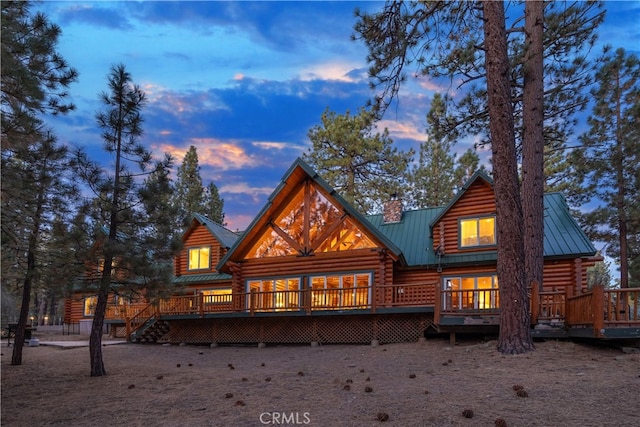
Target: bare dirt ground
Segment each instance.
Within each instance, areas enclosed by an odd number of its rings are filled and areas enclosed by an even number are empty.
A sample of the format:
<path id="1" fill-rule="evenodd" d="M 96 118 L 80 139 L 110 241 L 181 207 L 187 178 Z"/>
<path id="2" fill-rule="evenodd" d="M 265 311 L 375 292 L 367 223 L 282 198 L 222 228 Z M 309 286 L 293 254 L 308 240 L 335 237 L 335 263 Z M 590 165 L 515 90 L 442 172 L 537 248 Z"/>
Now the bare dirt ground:
<path id="1" fill-rule="evenodd" d="M 45 346 L 25 347 L 22 366 L 10 366 L 11 350 L 2 342 L 1 373 L 1 425 L 6 426 L 254 426 L 273 425 L 350 426 L 494 426 L 499 418 L 510 426 L 640 426 L 640 353 L 627 354 L 618 349 L 567 342 L 536 342 L 536 351 L 525 355 L 503 356 L 495 351 L 496 341 L 466 340 L 452 347 L 447 340 L 437 338 L 425 342 L 369 346 L 320 346 L 216 347 L 122 344 L 102 347 L 108 376 L 96 378 L 89 377 L 89 348 L 63 349 Z M 35 336 L 41 340 L 83 339 L 88 337 L 54 335 L 38 331 Z M 474 411 L 470 419 L 462 415 L 465 410 Z M 522 386 L 520 397 L 513 386 Z"/>

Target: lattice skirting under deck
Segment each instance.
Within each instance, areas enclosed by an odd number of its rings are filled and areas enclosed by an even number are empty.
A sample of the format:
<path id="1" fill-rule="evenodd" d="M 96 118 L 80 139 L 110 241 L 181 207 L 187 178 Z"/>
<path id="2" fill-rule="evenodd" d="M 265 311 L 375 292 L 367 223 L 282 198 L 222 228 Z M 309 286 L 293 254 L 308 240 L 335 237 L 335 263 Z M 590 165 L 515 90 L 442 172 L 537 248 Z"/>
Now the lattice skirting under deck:
<path id="1" fill-rule="evenodd" d="M 381 343 L 412 342 L 423 336 L 425 331 L 433 319 L 432 314 L 394 314 L 389 315 L 325 316 L 301 317 L 263 317 L 241 318 L 174 320 L 169 321 L 170 331 L 163 337 L 163 341 L 172 343 L 205 344 L 213 343 L 224 344 L 254 344 L 258 343 L 301 344 L 315 342 L 326 344 L 367 344 L 376 339 Z"/>

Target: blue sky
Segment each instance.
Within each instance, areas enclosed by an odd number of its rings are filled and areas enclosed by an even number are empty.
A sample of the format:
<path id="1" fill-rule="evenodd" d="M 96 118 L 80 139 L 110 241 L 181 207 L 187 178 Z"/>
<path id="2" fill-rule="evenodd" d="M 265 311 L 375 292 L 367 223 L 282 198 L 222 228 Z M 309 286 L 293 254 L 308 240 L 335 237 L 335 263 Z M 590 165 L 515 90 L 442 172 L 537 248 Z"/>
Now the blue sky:
<path id="1" fill-rule="evenodd" d="M 48 121 L 62 143 L 85 147 L 95 160 L 103 158 L 101 137 L 95 121 L 95 113 L 101 109 L 98 94 L 106 89 L 106 78 L 112 64 L 124 63 L 150 100 L 143 114 L 145 118 L 143 142 L 159 158 L 166 152 L 173 153 L 178 167 L 190 145 L 196 145 L 205 185 L 213 180 L 225 201 L 226 221 L 230 229 L 244 229 L 259 211 L 291 163 L 309 147 L 308 129 L 320 123 L 320 116 L 326 107 L 342 115 L 347 110 L 354 112 L 372 97 L 367 75 L 366 48 L 362 43 L 350 40 L 355 21 L 353 8 L 374 12 L 383 7 L 381 2 L 194 2 L 158 2 L 48 1 L 35 6 L 63 29 L 57 51 L 80 73 L 79 80 L 69 90 L 78 109 L 67 116 Z M 416 148 L 425 138 L 425 117 L 437 84 L 424 78 L 410 82 L 402 92 L 398 106 L 388 111 L 379 126 L 388 128 L 391 136 L 401 149 Z M 640 1 L 606 2 L 607 18 L 599 30 L 600 46 L 606 43 L 640 54 Z M 456 146 L 456 152 L 464 152 L 473 141 L 461 141 Z"/>

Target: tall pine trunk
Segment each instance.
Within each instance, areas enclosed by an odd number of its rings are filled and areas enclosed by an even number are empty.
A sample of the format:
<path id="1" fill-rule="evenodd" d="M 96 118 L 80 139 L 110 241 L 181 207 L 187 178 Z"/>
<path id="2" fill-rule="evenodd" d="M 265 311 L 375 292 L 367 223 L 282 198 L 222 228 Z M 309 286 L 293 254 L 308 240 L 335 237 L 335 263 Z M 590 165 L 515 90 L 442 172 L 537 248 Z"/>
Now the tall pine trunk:
<path id="1" fill-rule="evenodd" d="M 620 288 L 629 288 L 629 277 L 627 239 L 628 230 L 627 227 L 626 202 L 625 204 L 626 185 L 624 173 L 624 150 L 623 146 L 624 142 L 621 129 L 622 125 L 621 87 L 620 76 L 621 69 L 616 67 L 615 84 L 616 91 L 615 108 L 616 121 L 615 130 L 616 144 L 615 142 L 614 166 L 616 170 L 616 180 L 617 192 L 615 198 L 615 202 L 618 220 L 619 241 L 620 251 Z"/>
<path id="2" fill-rule="evenodd" d="M 33 223 L 28 242 L 27 255 L 27 266 L 23 283 L 23 292 L 20 313 L 14 341 L 14 346 L 12 356 L 11 365 L 22 365 L 22 355 L 25 338 L 25 333 L 26 325 L 29 314 L 31 295 L 33 280 L 36 270 L 36 257 L 35 255 L 38 243 L 45 201 L 45 196 L 44 194 L 46 186 L 39 186 L 38 191 L 36 209 L 32 218 Z M 39 183 L 39 180 L 34 181 Z"/>
<path id="3" fill-rule="evenodd" d="M 500 328 L 498 344 L 498 350 L 505 354 L 522 353 L 533 349 L 530 330 L 529 299 L 525 282 L 524 263 L 523 220 L 517 165 L 513 111 L 511 100 L 509 70 L 504 5 L 502 1 L 488 1 L 482 3 L 484 18 L 488 99 L 494 180 L 498 245 L 497 274 L 499 279 L 500 299 Z"/>
<path id="4" fill-rule="evenodd" d="M 543 21 L 544 17 L 544 1 L 526 1 L 525 6 L 525 51 L 524 66 L 522 159 L 522 200 L 525 232 L 524 234 L 526 285 L 530 286 L 537 282 L 540 291 L 543 286 L 544 248 L 544 137 L 543 129 L 544 117 Z"/>

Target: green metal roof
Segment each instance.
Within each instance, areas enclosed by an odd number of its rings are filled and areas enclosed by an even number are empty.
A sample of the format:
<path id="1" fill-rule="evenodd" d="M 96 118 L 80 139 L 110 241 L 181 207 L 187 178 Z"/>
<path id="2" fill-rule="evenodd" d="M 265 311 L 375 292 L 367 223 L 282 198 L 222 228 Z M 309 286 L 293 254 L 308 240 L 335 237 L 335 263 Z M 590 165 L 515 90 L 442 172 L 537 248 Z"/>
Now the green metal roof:
<path id="1" fill-rule="evenodd" d="M 544 238 L 544 257 L 551 257 L 571 255 L 578 256 L 592 256 L 596 254 L 596 250 L 592 243 L 582 230 L 576 221 L 571 215 L 565 199 L 561 193 L 547 193 L 544 198 L 544 206 L 545 210 L 544 225 L 545 229 Z"/>
<path id="2" fill-rule="evenodd" d="M 239 239 L 239 235 L 232 231 L 200 214 L 196 213 L 192 215 L 192 219 L 196 219 L 197 220 L 208 229 L 208 230 L 224 247 L 229 248 Z"/>
<path id="3" fill-rule="evenodd" d="M 433 245 L 430 230 L 430 223 L 440 212 L 443 208 L 429 208 L 420 210 L 404 211 L 400 222 L 384 223 L 382 214 L 374 215 L 365 218 L 372 224 L 372 226 L 394 243 L 402 252 L 408 266 L 412 266 L 434 264 L 436 260 L 432 249 Z"/>
<path id="4" fill-rule="evenodd" d="M 408 266 L 418 266 L 435 265 L 439 262 L 434 252 L 430 226 L 436 222 L 451 205 L 446 207 L 432 208 L 404 212 L 401 222 L 387 224 L 383 223 L 382 215 L 375 215 L 367 217 L 368 221 L 383 234 L 395 243 L 402 251 Z M 559 193 L 549 193 L 544 196 L 545 213 L 544 218 L 544 256 L 561 258 L 589 256 L 595 255 L 596 249 L 570 214 L 569 209 L 563 196 Z M 495 261 L 497 257 L 496 251 L 465 252 L 458 254 L 445 254 L 440 261 L 441 265 L 464 264 L 471 264 Z"/>
<path id="5" fill-rule="evenodd" d="M 483 170 L 473 174 L 454 198 L 445 206 L 403 212 L 401 221 L 384 224 L 382 214 L 368 216 L 364 216 L 339 195 L 303 160 L 297 159 L 284 175 L 280 183 L 269 198 L 267 203 L 250 225 L 245 233 L 241 235 L 229 231 L 219 225 L 207 220 L 218 230 L 222 229 L 234 236 L 228 235 L 229 240 L 234 239 L 229 251 L 219 263 L 218 268 L 225 264 L 230 258 L 235 249 L 257 222 L 260 217 L 266 213 L 275 197 L 285 187 L 285 183 L 296 167 L 302 168 L 315 182 L 340 203 L 347 213 L 356 219 L 373 234 L 393 253 L 397 255 L 400 262 L 408 266 L 458 265 L 495 262 L 497 255 L 496 250 L 468 251 L 458 254 L 445 254 L 439 261 L 434 253 L 431 227 L 438 222 L 476 180 L 480 179 L 492 185 L 493 181 Z M 577 223 L 571 216 L 563 196 L 559 193 L 549 193 L 544 196 L 545 211 L 544 220 L 544 257 L 569 258 L 595 255 L 596 250 Z"/>
<path id="6" fill-rule="evenodd" d="M 231 280 L 232 276 L 228 274 L 220 273 L 207 273 L 205 274 L 200 274 L 184 275 L 173 278 L 172 283 L 175 284 L 191 284 L 204 282 L 225 281 Z"/>

